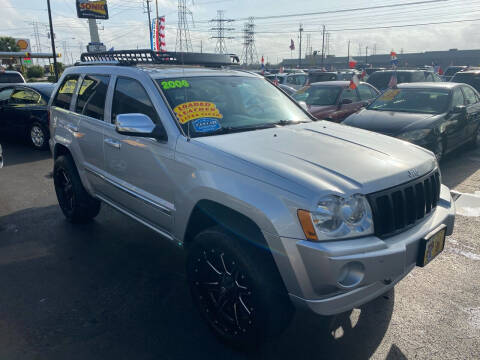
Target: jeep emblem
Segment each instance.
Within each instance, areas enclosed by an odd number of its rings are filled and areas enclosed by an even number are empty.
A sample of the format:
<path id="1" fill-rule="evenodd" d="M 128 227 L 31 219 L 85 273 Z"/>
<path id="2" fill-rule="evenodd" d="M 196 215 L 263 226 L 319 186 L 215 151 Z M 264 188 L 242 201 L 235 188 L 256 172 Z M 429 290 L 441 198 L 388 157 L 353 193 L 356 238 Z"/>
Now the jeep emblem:
<path id="1" fill-rule="evenodd" d="M 411 178 L 415 178 L 419 176 L 419 174 L 418 170 L 414 168 L 414 169 L 408 171 L 408 176 Z"/>

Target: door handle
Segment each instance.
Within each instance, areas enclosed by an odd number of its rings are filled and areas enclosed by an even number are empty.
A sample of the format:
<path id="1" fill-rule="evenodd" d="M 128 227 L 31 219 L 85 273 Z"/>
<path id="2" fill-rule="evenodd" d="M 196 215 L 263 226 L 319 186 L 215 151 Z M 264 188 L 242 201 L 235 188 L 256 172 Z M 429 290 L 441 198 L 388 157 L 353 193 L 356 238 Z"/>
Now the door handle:
<path id="1" fill-rule="evenodd" d="M 117 149 L 120 149 L 121 147 L 121 143 L 113 139 L 107 138 L 105 140 L 104 138 L 104 143 L 108 145 Z"/>
<path id="2" fill-rule="evenodd" d="M 79 130 L 78 126 L 76 126 L 71 124 L 67 124 L 66 123 L 65 128 L 73 132 L 79 132 Z"/>

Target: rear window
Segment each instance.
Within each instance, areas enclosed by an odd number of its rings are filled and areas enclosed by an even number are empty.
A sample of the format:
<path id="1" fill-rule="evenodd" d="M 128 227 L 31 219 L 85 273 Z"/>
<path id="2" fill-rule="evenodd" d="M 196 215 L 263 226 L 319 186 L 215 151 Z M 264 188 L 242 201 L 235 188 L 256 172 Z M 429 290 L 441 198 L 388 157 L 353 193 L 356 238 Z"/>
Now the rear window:
<path id="1" fill-rule="evenodd" d="M 69 110 L 71 101 L 78 82 L 79 75 L 67 75 L 61 85 L 52 104 L 54 106 L 68 110 Z"/>
<path id="2" fill-rule="evenodd" d="M 310 74 L 309 75 L 309 79 L 310 83 L 328 81 L 332 81 L 337 80 L 337 74 L 327 73 L 312 73 Z"/>
<path id="3" fill-rule="evenodd" d="M 24 83 L 24 80 L 20 74 L 14 73 L 0 73 L 0 83 Z"/>
<path id="4" fill-rule="evenodd" d="M 388 84 L 394 72 L 391 71 L 387 72 L 375 72 L 368 78 L 367 82 L 372 85 L 378 89 L 384 89 L 388 88 Z M 412 82 L 412 73 L 404 72 L 397 72 L 397 84 L 404 83 L 408 83 Z M 414 82 L 421 81 L 423 80 L 415 80 Z M 421 73 L 414 73 L 417 74 L 423 74 Z"/>
<path id="5" fill-rule="evenodd" d="M 465 73 L 456 73 L 453 77 L 451 81 L 453 82 L 460 83 L 464 83 L 470 85 L 476 89 L 478 91 L 480 91 L 480 75 L 469 73 L 471 74 Z"/>

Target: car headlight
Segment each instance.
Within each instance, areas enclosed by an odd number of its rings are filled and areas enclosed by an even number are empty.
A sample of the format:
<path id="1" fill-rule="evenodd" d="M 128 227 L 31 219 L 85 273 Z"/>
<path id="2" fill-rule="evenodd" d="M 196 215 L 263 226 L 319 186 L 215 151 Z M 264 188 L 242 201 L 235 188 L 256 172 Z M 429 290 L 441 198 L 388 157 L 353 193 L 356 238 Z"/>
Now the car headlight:
<path id="1" fill-rule="evenodd" d="M 406 141 L 413 142 L 421 140 L 429 135 L 432 131 L 432 129 L 420 129 L 418 130 L 408 131 L 397 136 L 398 138 Z"/>
<path id="2" fill-rule="evenodd" d="M 328 196 L 320 200 L 315 211 L 298 210 L 298 216 L 307 239 L 314 241 L 322 241 L 338 239 L 342 239 L 370 235 L 374 233 L 374 228 L 371 208 L 365 196 L 357 194 L 347 198 L 334 195 Z"/>

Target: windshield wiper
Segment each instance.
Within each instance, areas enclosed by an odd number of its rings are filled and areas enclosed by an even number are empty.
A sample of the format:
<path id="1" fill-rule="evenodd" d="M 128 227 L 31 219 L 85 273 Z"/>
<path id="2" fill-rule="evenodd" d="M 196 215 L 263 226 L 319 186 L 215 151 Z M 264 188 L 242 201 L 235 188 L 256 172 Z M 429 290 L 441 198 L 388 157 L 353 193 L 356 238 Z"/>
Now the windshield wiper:
<path id="1" fill-rule="evenodd" d="M 272 128 L 276 127 L 276 123 L 271 123 L 269 124 L 263 124 L 254 126 L 232 127 L 223 127 L 215 131 L 210 132 L 206 133 L 199 133 L 195 134 L 195 137 L 208 136 L 233 133 L 239 132 L 250 131 Z"/>
<path id="2" fill-rule="evenodd" d="M 311 121 L 303 121 L 285 120 L 281 120 L 272 124 L 275 124 L 273 125 L 283 126 L 295 124 L 306 123 Z"/>

